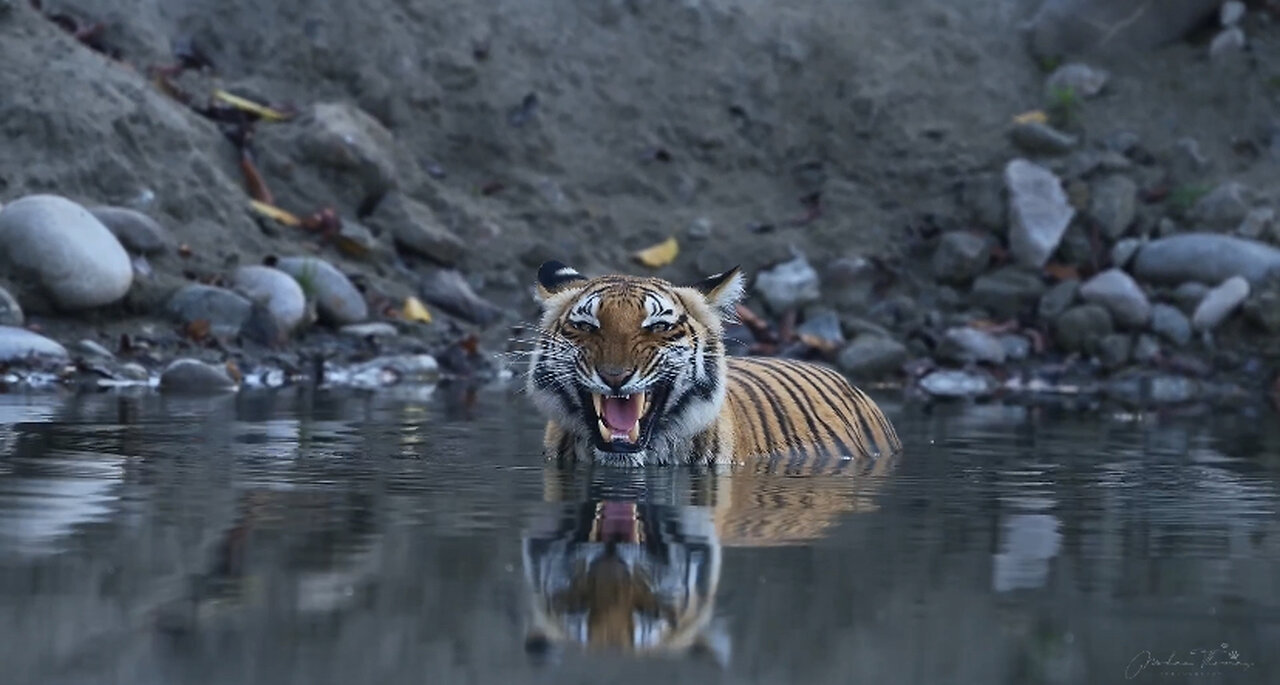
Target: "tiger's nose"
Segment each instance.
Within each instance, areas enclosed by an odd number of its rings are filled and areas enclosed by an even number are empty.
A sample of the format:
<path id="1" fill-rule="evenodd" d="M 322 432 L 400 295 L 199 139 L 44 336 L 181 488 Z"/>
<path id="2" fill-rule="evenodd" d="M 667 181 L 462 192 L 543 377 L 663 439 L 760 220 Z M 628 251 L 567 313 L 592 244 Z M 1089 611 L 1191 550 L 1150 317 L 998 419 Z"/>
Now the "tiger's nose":
<path id="1" fill-rule="evenodd" d="M 633 374 L 633 370 L 618 366 L 613 366 L 606 365 L 597 367 L 597 373 L 601 379 L 615 391 L 619 390 L 630 378 Z"/>

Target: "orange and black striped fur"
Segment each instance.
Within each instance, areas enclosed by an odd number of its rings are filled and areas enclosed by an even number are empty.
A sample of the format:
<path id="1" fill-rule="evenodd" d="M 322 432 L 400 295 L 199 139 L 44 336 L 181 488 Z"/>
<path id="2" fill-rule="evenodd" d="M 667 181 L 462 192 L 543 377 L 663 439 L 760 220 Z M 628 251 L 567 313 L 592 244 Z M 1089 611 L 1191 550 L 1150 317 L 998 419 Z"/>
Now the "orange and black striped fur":
<path id="1" fill-rule="evenodd" d="M 817 364 L 784 359 L 728 357 L 724 349 L 722 319 L 732 313 L 743 292 L 745 278 L 737 268 L 685 288 L 657 278 L 611 275 L 589 279 L 559 262 L 548 262 L 539 269 L 537 290 L 544 307 L 538 338 L 529 368 L 528 389 L 536 405 L 549 417 L 544 443 L 548 456 L 631 466 L 668 463 L 733 463 L 753 457 L 776 456 L 822 461 L 895 454 L 902 448 L 895 430 L 876 403 L 834 371 Z"/>

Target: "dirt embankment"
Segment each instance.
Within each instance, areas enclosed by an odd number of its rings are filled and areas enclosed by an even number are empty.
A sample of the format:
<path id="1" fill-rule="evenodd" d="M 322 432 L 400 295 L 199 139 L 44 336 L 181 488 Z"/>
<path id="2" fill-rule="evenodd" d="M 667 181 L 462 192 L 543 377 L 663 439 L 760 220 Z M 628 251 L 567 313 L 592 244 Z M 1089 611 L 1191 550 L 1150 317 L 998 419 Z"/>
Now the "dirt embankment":
<path id="1" fill-rule="evenodd" d="M 1003 169 L 1010 159 L 1024 156 L 1053 170 L 1065 186 L 1097 180 L 1087 156 L 1115 149 L 1130 165 L 1118 170 L 1143 194 L 1174 177 L 1176 202 L 1228 178 L 1249 186 L 1251 208 L 1268 205 L 1273 81 L 1266 58 L 1275 42 L 1265 6 L 1251 6 L 1244 20 L 1248 48 L 1220 59 L 1208 58 L 1212 29 L 1129 54 L 1088 44 L 1095 37 L 1052 13 L 1071 3 L 1024 0 L 886 3 L 813 0 L 784 7 L 764 1 L 408 3 L 385 0 L 348 0 L 319 9 L 305 2 L 44 2 L 39 10 L 17 0 L 0 4 L 0 118 L 7 146 L 0 164 L 0 203 L 49 192 L 83 204 L 131 207 L 155 219 L 171 239 L 168 249 L 132 257 L 135 276 L 126 296 L 114 304 L 68 312 L 28 270 L 10 269 L 5 284 L 26 312 L 25 323 L 66 345 L 90 339 L 154 372 L 175 355 L 304 369 L 311 353 L 354 361 L 390 351 L 423 351 L 463 359 L 453 343 L 477 331 L 484 349 L 499 349 L 514 324 L 533 314 L 527 287 L 539 262 L 559 258 L 586 272 L 625 270 L 687 280 L 739 263 L 754 274 L 801 252 L 816 271 L 820 295 L 815 303 L 798 300 L 800 325 L 833 314 L 838 324 L 821 346 L 834 362 L 845 345 L 893 345 L 887 365 L 845 364 L 854 374 L 897 377 L 910 359 L 947 358 L 938 348 L 948 329 L 997 318 L 1052 359 L 1063 357 L 1053 320 L 1038 316 L 1038 301 L 1005 313 L 985 304 L 974 279 L 1008 266 L 1010 222 Z M 339 333 L 348 320 L 320 307 L 283 331 L 237 320 L 238 335 L 209 335 L 196 313 L 173 310 L 173 293 L 195 281 L 239 291 L 237 268 L 297 256 L 317 256 L 346 275 L 369 307 L 365 319 L 392 323 L 395 331 Z M 329 207 L 340 221 L 309 231 L 255 215 L 240 149 L 245 133 L 209 104 L 215 88 L 297 112 L 289 121 L 254 123 L 248 150 L 273 203 L 302 217 Z M 1082 52 L 1090 66 L 1110 72 L 1103 93 L 1089 99 L 1046 92 L 1045 78 L 1069 53 Z M 1075 141 L 1053 152 L 1017 146 L 1008 133 L 1012 117 L 1027 110 L 1056 107 L 1054 124 Z M 935 253 L 945 234 L 962 231 L 980 237 L 988 256 L 965 277 L 935 273 Z M 1054 244 L 1050 270 L 1021 267 L 1046 290 L 1065 278 L 1087 279 L 1111 265 L 1094 253 L 1073 255 Z M 1142 201 L 1121 237 L 1150 238 L 1174 206 Z M 632 253 L 671 235 L 681 244 L 675 262 L 654 271 L 634 263 Z M 427 302 L 431 323 L 406 322 L 402 305 L 411 294 Z M 757 330 L 757 348 L 815 354 L 813 346 L 799 347 Z M 747 304 L 776 324 L 785 317 L 758 294 Z M 1089 236 L 1094 218 L 1082 209 L 1066 234 Z M 1034 44 L 1055 54 L 1034 56 L 1022 25 L 1035 19 Z M 1138 141 L 1121 150 L 1111 142 L 1122 133 Z M 1189 137 L 1201 159 L 1184 165 Z M 1191 341 L 1169 352 L 1202 355 Z M 1134 346 L 1144 323 L 1122 331 Z M 1138 21 L 1121 30 L 1159 30 Z M 1097 357 L 1092 341 L 1076 354 Z M 185 59 L 184 72 L 162 69 Z"/>

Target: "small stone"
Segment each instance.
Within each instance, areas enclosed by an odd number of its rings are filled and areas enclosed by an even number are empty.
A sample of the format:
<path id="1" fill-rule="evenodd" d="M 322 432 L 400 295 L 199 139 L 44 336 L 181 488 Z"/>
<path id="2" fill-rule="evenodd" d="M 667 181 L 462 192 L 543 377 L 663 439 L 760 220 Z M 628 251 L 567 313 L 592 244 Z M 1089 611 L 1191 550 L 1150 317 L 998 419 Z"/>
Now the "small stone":
<path id="1" fill-rule="evenodd" d="M 1198 141 L 1190 137 L 1183 137 L 1176 140 L 1174 149 L 1175 155 L 1172 161 L 1172 165 L 1177 171 L 1177 177 L 1189 177 L 1205 170 L 1210 166 L 1211 160 L 1205 155 L 1201 151 Z"/>
<path id="2" fill-rule="evenodd" d="M 1032 350 L 1031 343 L 1028 338 L 1022 335 L 1012 334 L 1005 334 L 998 337 L 1001 345 L 1004 349 L 1007 360 L 1017 361 L 1024 360 L 1030 357 Z"/>
<path id="3" fill-rule="evenodd" d="M 376 212 L 368 220 L 371 227 L 389 234 L 402 247 L 444 265 L 454 265 L 466 251 L 466 245 L 457 235 L 438 220 L 431 208 L 400 193 L 392 193 L 379 204 Z"/>
<path id="4" fill-rule="evenodd" d="M 122 379 L 136 381 L 145 381 L 149 379 L 150 375 L 147 369 L 140 364 L 133 362 L 126 362 L 117 367 L 117 373 Z"/>
<path id="5" fill-rule="evenodd" d="M 362 196 L 377 196 L 389 191 L 396 186 L 396 170 L 394 155 L 397 145 L 394 136 L 371 115 L 348 103 L 318 103 L 291 124 L 297 131 L 297 148 L 300 162 L 328 168 L 339 173 L 342 183 L 359 186 Z"/>
<path id="6" fill-rule="evenodd" d="M 951 231 L 942 236 L 932 258 L 932 266 L 935 277 L 943 283 L 966 284 L 982 272 L 990 261 L 991 249 L 988 241 L 982 237 L 966 231 Z"/>
<path id="7" fill-rule="evenodd" d="M 1197 282 L 1186 282 L 1175 288 L 1172 294 L 1172 300 L 1182 312 L 1189 317 L 1198 306 L 1210 289 L 1207 285 Z"/>
<path id="8" fill-rule="evenodd" d="M 1043 267 L 1056 248 L 1075 214 L 1058 178 L 1047 169 L 1023 159 L 1014 159 L 1005 166 L 1005 180 L 1009 195 L 1010 237 L 1010 249 L 1021 264 L 1036 268 Z"/>
<path id="9" fill-rule="evenodd" d="M 1102 305 L 1110 311 L 1116 323 L 1122 326 L 1136 328 L 1144 326 L 1150 318 L 1151 306 L 1147 297 L 1138 284 L 1125 272 L 1119 269 L 1113 268 L 1096 275 L 1081 286 L 1080 295 L 1084 301 Z"/>
<path id="10" fill-rule="evenodd" d="M 1155 235 L 1161 237 L 1173 236 L 1181 232 L 1177 223 L 1169 217 L 1162 217 L 1157 221 Z"/>
<path id="11" fill-rule="evenodd" d="M 838 356 L 837 363 L 840 369 L 854 378 L 866 380 L 882 378 L 897 374 L 908 356 L 908 350 L 903 344 L 891 338 L 870 334 L 863 334 L 844 347 Z"/>
<path id="12" fill-rule="evenodd" d="M 1048 290 L 1041 299 L 1038 309 L 1039 318 L 1046 321 L 1054 320 L 1074 304 L 1078 296 L 1080 284 L 1078 280 L 1073 279 L 1060 282 Z"/>
<path id="13" fill-rule="evenodd" d="M 1006 224 L 1007 203 L 1004 198 L 1004 182 L 997 173 L 972 175 L 961 182 L 961 204 L 968 209 L 978 226 L 994 231 L 1003 229 Z"/>
<path id="14" fill-rule="evenodd" d="M 1139 136 L 1136 132 L 1125 130 L 1120 130 L 1110 134 L 1104 139 L 1104 144 L 1107 149 L 1118 154 L 1127 155 L 1137 149 L 1141 140 Z"/>
<path id="15" fill-rule="evenodd" d="M 1067 153 L 1079 144 L 1079 137 L 1058 130 L 1046 124 L 1035 122 L 1014 124 L 1009 130 L 1009 137 L 1014 144 L 1023 150 L 1030 153 L 1056 155 Z"/>
<path id="16" fill-rule="evenodd" d="M 981 276 L 975 280 L 970 293 L 970 301 L 997 316 L 1007 317 L 1015 315 L 1036 304 L 1047 288 L 1039 274 L 1016 267 L 1009 266 Z"/>
<path id="17" fill-rule="evenodd" d="M 1132 357 L 1135 362 L 1142 364 L 1150 364 L 1159 358 L 1161 354 L 1161 349 L 1159 341 L 1154 336 L 1147 334 L 1140 334 L 1134 344 L 1132 352 Z"/>
<path id="18" fill-rule="evenodd" d="M 1185 346 L 1191 341 L 1192 333 L 1190 321 L 1178 308 L 1165 304 L 1157 304 L 1152 307 L 1150 328 L 1153 332 L 1176 346 Z"/>
<path id="19" fill-rule="evenodd" d="M 1091 353 L 1100 338 L 1113 332 L 1112 320 L 1108 310 L 1097 304 L 1085 304 L 1070 308 L 1055 321 L 1055 338 L 1059 346 L 1067 352 L 1084 353 Z"/>
<path id="20" fill-rule="evenodd" d="M 1099 94 L 1108 82 L 1110 75 L 1108 71 L 1103 69 L 1096 69 L 1082 63 L 1067 63 L 1057 68 L 1046 80 L 1045 88 L 1047 97 L 1051 98 L 1058 97 L 1063 93 L 1068 91 L 1074 95 L 1083 98 L 1090 98 Z"/>
<path id="21" fill-rule="evenodd" d="M 1132 348 L 1132 340 L 1129 335 L 1121 334 L 1111 334 L 1103 337 L 1099 340 L 1096 351 L 1099 360 L 1103 367 L 1109 370 L 1114 370 L 1127 364 L 1131 356 Z"/>
<path id="22" fill-rule="evenodd" d="M 17 300 L 5 289 L 0 286 L 0 325 L 11 326 L 22 326 L 26 318 Z"/>
<path id="23" fill-rule="evenodd" d="M 92 340 L 87 339 L 83 339 L 74 343 L 73 347 L 76 352 L 87 357 L 109 360 L 114 359 L 115 355 L 109 350 L 100 344 Z"/>
<path id="24" fill-rule="evenodd" d="M 368 318 L 368 306 L 363 296 L 343 273 L 327 261 L 312 257 L 288 257 L 277 260 L 275 267 L 296 279 L 306 297 L 315 300 L 321 318 L 335 325 L 342 325 L 361 322 Z"/>
<path id="25" fill-rule="evenodd" d="M 88 210 L 111 231 L 125 248 L 133 252 L 143 254 L 158 254 L 166 252 L 172 246 L 173 240 L 169 233 L 153 218 L 136 210 L 122 207 L 96 206 Z"/>
<path id="26" fill-rule="evenodd" d="M 227 289 L 200 284 L 190 284 L 181 288 L 171 297 L 166 305 L 167 312 L 180 323 L 189 325 L 202 320 L 210 325 L 209 333 L 219 337 L 233 337 L 239 334 L 242 328 L 249 319 L 253 304 L 247 299 Z"/>
<path id="27" fill-rule="evenodd" d="M 1242 277 L 1236 276 L 1228 279 L 1208 292 L 1192 316 L 1192 325 L 1198 331 L 1209 331 L 1217 327 L 1237 308 L 1248 298 L 1250 290 L 1249 282 Z"/>
<path id="28" fill-rule="evenodd" d="M 1183 376 L 1146 372 L 1122 373 L 1108 380 L 1105 389 L 1107 395 L 1117 400 L 1138 406 L 1179 404 L 1193 400 L 1200 394 L 1199 384 L 1195 380 Z"/>
<path id="29" fill-rule="evenodd" d="M 824 345 L 829 349 L 836 349 L 844 345 L 845 341 L 839 317 L 835 311 L 827 308 L 820 308 L 806 311 L 804 322 L 796 328 L 796 333 L 802 337 L 814 339 Z"/>
<path id="30" fill-rule="evenodd" d="M 499 318 L 503 312 L 500 308 L 475 293 L 466 279 L 459 271 L 448 269 L 437 269 L 428 273 L 420 282 L 420 293 L 424 301 L 437 307 L 454 317 L 482 326 L 487 326 Z"/>
<path id="31" fill-rule="evenodd" d="M 1127 176 L 1111 175 L 1102 178 L 1094 183 L 1091 190 L 1090 213 L 1107 239 L 1114 241 L 1124 234 L 1135 218 L 1138 189 L 1137 184 Z"/>
<path id="32" fill-rule="evenodd" d="M 1219 20 L 1222 27 L 1231 27 L 1237 25 L 1245 15 L 1247 10 L 1245 3 L 1238 0 L 1228 0 L 1221 5 L 1219 12 Z"/>
<path id="33" fill-rule="evenodd" d="M 1142 240 L 1134 238 L 1127 238 L 1119 241 L 1113 245 L 1110 255 L 1112 266 L 1122 269 L 1126 267 L 1136 254 L 1142 244 Z"/>
<path id="34" fill-rule="evenodd" d="M 266 266 L 252 265 L 237 268 L 232 276 L 233 289 L 251 301 L 264 304 L 272 319 L 276 329 L 286 334 L 300 325 L 307 314 L 307 299 L 299 282 L 286 272 Z"/>
<path id="35" fill-rule="evenodd" d="M 795 254 L 791 259 L 761 271 L 757 274 L 754 285 L 755 290 L 760 294 L 773 312 L 779 314 L 820 299 L 819 276 L 802 254 Z"/>
<path id="36" fill-rule="evenodd" d="M 1003 364 L 1006 359 L 1005 349 L 998 339 L 989 333 L 970 327 L 954 327 L 945 331 L 937 353 L 940 359 L 962 363 L 980 363 Z"/>
<path id="37" fill-rule="evenodd" d="M 709 239 L 712 234 L 713 223 L 708 217 L 699 217 L 691 222 L 686 231 L 686 235 L 690 241 L 699 241 Z"/>
<path id="38" fill-rule="evenodd" d="M 1187 233 L 1150 241 L 1140 249 L 1132 264 L 1132 271 L 1137 278 L 1158 284 L 1177 285 L 1189 281 L 1211 284 L 1216 284 L 1236 275 L 1241 275 L 1251 283 L 1259 283 L 1271 269 L 1280 268 L 1280 249 L 1260 242 L 1226 235 L 1207 233 Z"/>
<path id="39" fill-rule="evenodd" d="M 22 328 L 0 325 L 0 361 L 7 362 L 20 361 L 29 357 L 66 358 L 68 354 L 65 348 L 58 343 L 46 337 Z"/>
<path id="40" fill-rule="evenodd" d="M 1234 228 L 1246 218 L 1250 209 L 1249 192 L 1241 183 L 1230 181 L 1221 184 L 1197 200 L 1190 210 L 1190 219 L 1214 228 Z"/>
<path id="41" fill-rule="evenodd" d="M 1209 48 L 1210 59 L 1220 59 L 1243 52 L 1247 41 L 1244 32 L 1238 27 L 1233 26 L 1220 31 L 1211 42 Z"/>
<path id="42" fill-rule="evenodd" d="M 438 360 L 434 356 L 423 354 L 410 354 L 379 357 L 352 368 L 349 375 L 350 384 L 360 387 L 381 387 L 400 384 L 434 383 L 439 379 L 440 368 Z"/>
<path id="43" fill-rule="evenodd" d="M 1263 330 L 1270 334 L 1280 333 L 1280 277 L 1274 276 L 1269 278 L 1260 286 L 1256 288 L 1251 288 L 1252 292 L 1245 304 L 1243 310 L 1248 319 Z"/>
<path id="44" fill-rule="evenodd" d="M 996 388 L 996 381 L 985 373 L 965 370 L 948 370 L 944 369 L 932 372 L 922 378 L 919 382 L 921 388 L 932 396 L 957 398 L 964 397 L 980 397 L 992 393 Z"/>
<path id="45" fill-rule="evenodd" d="M 224 367 L 207 364 L 199 360 L 188 358 L 179 358 L 169 364 L 160 375 L 159 388 L 162 392 L 181 394 L 194 394 L 223 392 L 236 390 L 237 382 L 231 378 Z"/>
<path id="46" fill-rule="evenodd" d="M 128 254 L 108 229 L 83 207 L 63 197 L 52 195 L 29 195 L 6 205 L 0 212 L 0 255 L 12 269 L 35 277 L 58 307 L 67 310 L 79 310 L 111 304 L 123 298 L 132 284 L 133 268 Z"/>
<path id="47" fill-rule="evenodd" d="M 370 322 L 368 323 L 347 325 L 340 328 L 339 332 L 345 335 L 363 338 L 370 338 L 393 337 L 399 335 L 399 331 L 394 325 L 384 322 Z"/>
<path id="48" fill-rule="evenodd" d="M 1252 239 L 1274 239 L 1274 230 L 1276 223 L 1275 211 L 1269 207 L 1259 207 L 1250 210 L 1237 228 L 1236 233 L 1242 237 Z"/>

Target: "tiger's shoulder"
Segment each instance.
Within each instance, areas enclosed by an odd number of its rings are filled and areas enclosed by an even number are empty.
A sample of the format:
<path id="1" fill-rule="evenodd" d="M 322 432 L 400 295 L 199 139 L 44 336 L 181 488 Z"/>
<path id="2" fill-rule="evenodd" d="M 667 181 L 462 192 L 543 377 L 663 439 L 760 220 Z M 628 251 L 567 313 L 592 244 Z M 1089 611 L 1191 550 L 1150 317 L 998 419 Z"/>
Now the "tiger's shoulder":
<path id="1" fill-rule="evenodd" d="M 875 401 L 833 369 L 821 364 L 790 359 L 755 357 L 728 357 L 727 362 L 726 398 L 719 420 L 731 436 L 735 459 L 785 454 L 816 461 L 862 456 L 896 455 L 903 447 L 892 424 Z"/>

